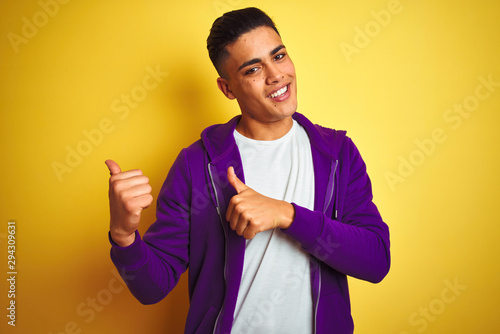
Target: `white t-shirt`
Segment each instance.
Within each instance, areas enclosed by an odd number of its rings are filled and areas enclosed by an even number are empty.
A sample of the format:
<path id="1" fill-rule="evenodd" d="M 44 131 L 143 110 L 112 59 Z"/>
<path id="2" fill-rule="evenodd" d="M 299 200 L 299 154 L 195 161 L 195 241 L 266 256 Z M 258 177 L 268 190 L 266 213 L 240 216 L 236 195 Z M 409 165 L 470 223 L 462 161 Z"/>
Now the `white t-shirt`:
<path id="1" fill-rule="evenodd" d="M 298 242 L 283 233 L 278 229 L 258 233 L 252 240 L 247 240 L 245 252 L 243 272 L 234 315 L 233 333 L 311 333 L 313 329 L 313 308 L 310 277 L 309 254 L 303 250 Z M 294 203 L 312 210 L 314 203 L 314 172 L 309 139 L 304 129 L 294 119 L 292 129 L 284 136 L 274 141 L 258 141 L 243 136 L 235 130 L 234 136 L 241 155 L 245 177 L 245 184 L 265 196 Z"/>

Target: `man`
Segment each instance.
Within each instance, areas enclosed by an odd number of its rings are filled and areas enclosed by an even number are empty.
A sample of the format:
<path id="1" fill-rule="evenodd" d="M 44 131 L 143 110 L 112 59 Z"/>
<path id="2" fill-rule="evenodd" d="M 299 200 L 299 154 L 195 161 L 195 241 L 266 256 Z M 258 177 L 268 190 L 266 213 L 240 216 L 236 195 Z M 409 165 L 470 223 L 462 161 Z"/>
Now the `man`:
<path id="1" fill-rule="evenodd" d="M 130 291 L 144 304 L 157 303 L 169 293 L 188 266 L 190 304 L 185 333 L 353 333 L 353 328 L 346 275 L 373 282 L 382 281 L 390 267 L 389 232 L 372 200 L 371 185 L 359 152 L 344 131 L 335 131 L 314 125 L 297 111 L 297 89 L 294 65 L 272 20 L 263 12 L 253 7 L 225 14 L 214 22 L 207 43 L 210 57 L 220 76 L 217 80 L 218 87 L 227 98 L 237 100 L 242 113 L 225 124 L 212 126 L 204 130 L 199 140 L 181 152 L 172 166 L 159 195 L 157 206 L 157 220 L 142 238 L 137 231 L 141 212 L 153 202 L 147 177 L 138 170 L 122 172 L 114 161 L 105 161 L 110 171 L 110 224 L 111 258 L 121 273 L 135 278 L 127 282 Z"/>

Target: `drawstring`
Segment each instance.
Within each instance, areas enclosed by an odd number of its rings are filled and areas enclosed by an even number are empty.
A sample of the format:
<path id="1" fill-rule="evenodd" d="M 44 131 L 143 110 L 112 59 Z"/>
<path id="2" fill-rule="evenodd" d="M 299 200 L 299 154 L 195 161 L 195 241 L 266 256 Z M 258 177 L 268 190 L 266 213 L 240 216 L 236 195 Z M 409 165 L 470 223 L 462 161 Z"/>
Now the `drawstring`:
<path id="1" fill-rule="evenodd" d="M 334 187 L 335 191 L 334 212 L 334 217 L 336 221 L 338 217 L 338 204 L 339 180 L 339 176 L 337 172 L 338 164 L 338 160 L 336 160 L 335 165 L 335 172 L 334 170 L 335 176 L 335 182 Z"/>

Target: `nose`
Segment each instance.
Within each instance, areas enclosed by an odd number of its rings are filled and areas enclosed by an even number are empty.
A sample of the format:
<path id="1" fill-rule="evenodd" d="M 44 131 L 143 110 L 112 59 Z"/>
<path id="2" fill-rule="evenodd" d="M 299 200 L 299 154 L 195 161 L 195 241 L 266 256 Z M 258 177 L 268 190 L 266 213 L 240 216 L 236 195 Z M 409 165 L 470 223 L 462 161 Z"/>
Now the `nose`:
<path id="1" fill-rule="evenodd" d="M 284 77 L 284 75 L 277 64 L 270 64 L 267 66 L 266 73 L 266 83 L 272 85 L 270 84 L 275 84 L 281 81 Z"/>

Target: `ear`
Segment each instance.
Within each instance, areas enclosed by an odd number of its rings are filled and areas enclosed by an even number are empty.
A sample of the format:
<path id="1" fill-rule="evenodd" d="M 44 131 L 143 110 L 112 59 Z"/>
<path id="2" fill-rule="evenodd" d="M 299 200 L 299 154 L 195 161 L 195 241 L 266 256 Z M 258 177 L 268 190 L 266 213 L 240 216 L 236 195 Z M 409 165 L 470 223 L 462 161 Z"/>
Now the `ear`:
<path id="1" fill-rule="evenodd" d="M 218 87 L 221 91 L 227 98 L 232 100 L 236 98 L 234 94 L 232 92 L 229 86 L 228 80 L 220 77 L 218 78 L 217 79 L 217 83 Z"/>

